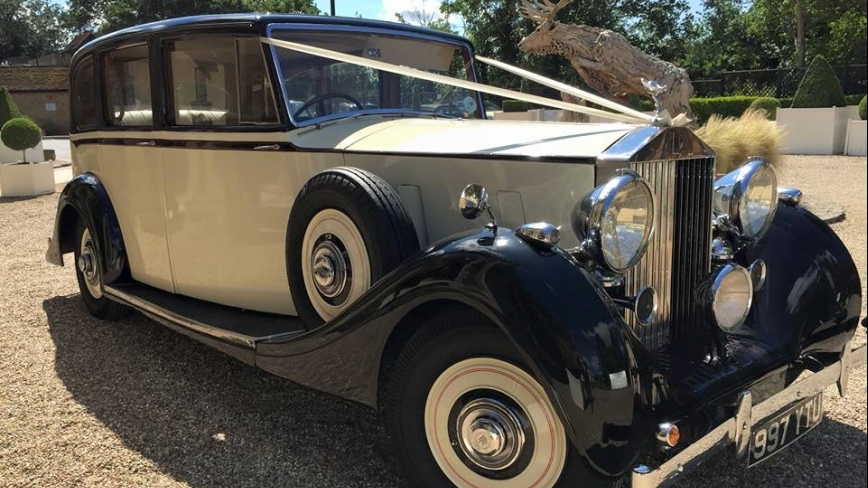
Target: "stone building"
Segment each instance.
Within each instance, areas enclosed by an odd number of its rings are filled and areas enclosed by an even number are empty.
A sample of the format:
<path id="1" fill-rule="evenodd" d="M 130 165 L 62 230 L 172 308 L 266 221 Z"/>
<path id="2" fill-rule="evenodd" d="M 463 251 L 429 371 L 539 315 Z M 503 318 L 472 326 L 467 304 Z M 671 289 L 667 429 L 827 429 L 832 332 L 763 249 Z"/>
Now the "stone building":
<path id="1" fill-rule="evenodd" d="M 0 86 L 5 86 L 11 94 L 17 106 L 22 113 L 35 121 L 43 130 L 46 135 L 61 135 L 68 134 L 69 120 L 69 93 L 68 68 L 62 67 L 4 66 L 0 66 Z"/>

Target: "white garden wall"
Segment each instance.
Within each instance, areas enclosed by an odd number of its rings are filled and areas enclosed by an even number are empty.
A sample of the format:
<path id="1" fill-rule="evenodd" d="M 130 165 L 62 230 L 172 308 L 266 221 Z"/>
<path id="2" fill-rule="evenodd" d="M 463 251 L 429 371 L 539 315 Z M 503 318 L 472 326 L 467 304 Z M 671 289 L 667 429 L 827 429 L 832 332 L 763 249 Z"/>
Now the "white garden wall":
<path id="1" fill-rule="evenodd" d="M 847 127 L 849 119 L 858 119 L 858 106 L 847 107 L 799 109 L 779 109 L 777 115 L 777 125 L 785 130 L 783 149 L 785 154 L 810 154 L 827 155 L 844 153 L 847 131 Z"/>
<path id="2" fill-rule="evenodd" d="M 864 156 L 868 155 L 868 121 L 860 120 L 850 120 L 848 124 L 845 154 L 852 156 Z"/>

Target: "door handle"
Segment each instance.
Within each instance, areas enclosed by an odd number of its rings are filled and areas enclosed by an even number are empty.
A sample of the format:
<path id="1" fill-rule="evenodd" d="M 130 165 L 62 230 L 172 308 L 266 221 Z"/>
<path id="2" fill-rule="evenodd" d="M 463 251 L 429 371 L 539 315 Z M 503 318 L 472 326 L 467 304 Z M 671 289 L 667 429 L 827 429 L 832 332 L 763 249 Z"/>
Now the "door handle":
<path id="1" fill-rule="evenodd" d="M 255 145 L 254 150 L 259 151 L 279 151 L 282 147 L 278 144 L 272 144 L 270 145 L 264 145 L 256 146 Z"/>
<path id="2" fill-rule="evenodd" d="M 154 141 L 141 141 L 136 144 L 137 146 L 150 147 L 156 146 L 156 142 Z"/>

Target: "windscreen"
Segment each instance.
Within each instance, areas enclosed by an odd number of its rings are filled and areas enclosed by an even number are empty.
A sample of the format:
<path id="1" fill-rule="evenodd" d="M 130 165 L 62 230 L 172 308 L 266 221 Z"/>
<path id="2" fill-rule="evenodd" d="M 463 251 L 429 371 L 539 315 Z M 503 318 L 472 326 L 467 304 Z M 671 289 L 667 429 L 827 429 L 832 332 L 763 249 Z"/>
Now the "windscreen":
<path id="1" fill-rule="evenodd" d="M 477 92 L 328 59 L 277 47 L 277 56 L 292 119 L 297 123 L 373 111 L 416 112 L 463 118 L 478 118 L 482 116 Z M 473 81 L 470 53 L 466 47 L 449 43 L 409 37 L 357 32 L 317 32 L 293 30 L 275 30 L 271 36 L 277 39 L 312 46 L 392 64 L 409 67 L 459 79 Z"/>

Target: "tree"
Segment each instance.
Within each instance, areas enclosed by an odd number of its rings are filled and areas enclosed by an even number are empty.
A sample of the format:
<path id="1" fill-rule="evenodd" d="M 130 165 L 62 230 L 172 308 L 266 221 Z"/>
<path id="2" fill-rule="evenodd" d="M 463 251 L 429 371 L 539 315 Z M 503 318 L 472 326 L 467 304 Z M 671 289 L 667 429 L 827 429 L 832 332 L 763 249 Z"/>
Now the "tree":
<path id="1" fill-rule="evenodd" d="M 745 69 L 764 68 L 769 63 L 777 64 L 777 60 L 769 60 L 777 55 L 774 51 L 770 53 L 760 47 L 761 42 L 749 27 L 749 17 L 746 10 L 747 5 L 746 0 L 704 0 L 703 4 L 704 10 L 695 32 L 696 36 L 683 59 L 682 66 L 689 70 L 694 78 L 714 75 L 722 71 Z"/>
<path id="2" fill-rule="evenodd" d="M 144 23 L 172 18 L 195 15 L 236 13 L 253 11 L 258 12 L 293 13 L 320 14 L 313 0 L 168 0 L 157 2 L 150 0 L 69 0 L 68 26 L 78 32 L 88 29 L 94 29 L 101 35 L 123 28 Z"/>
<path id="3" fill-rule="evenodd" d="M 0 61 L 8 58 L 22 56 L 33 58 L 58 51 L 68 39 L 68 33 L 64 27 L 62 20 L 64 13 L 63 8 L 46 0 L 0 0 Z"/>
<path id="4" fill-rule="evenodd" d="M 868 9 L 864 0 L 754 0 L 748 12 L 750 18 L 749 29 L 763 40 L 763 49 L 779 52 L 782 66 L 793 66 L 804 69 L 807 60 L 819 55 L 825 55 L 833 65 L 865 64 L 868 45 L 866 38 L 866 16 Z"/>
<path id="5" fill-rule="evenodd" d="M 425 1 L 423 0 L 421 6 L 414 4 L 412 9 L 402 12 L 395 13 L 396 20 L 400 23 L 414 25 L 444 32 L 455 33 L 450 24 L 447 16 L 441 14 L 440 10 L 434 9 L 428 9 Z"/>

